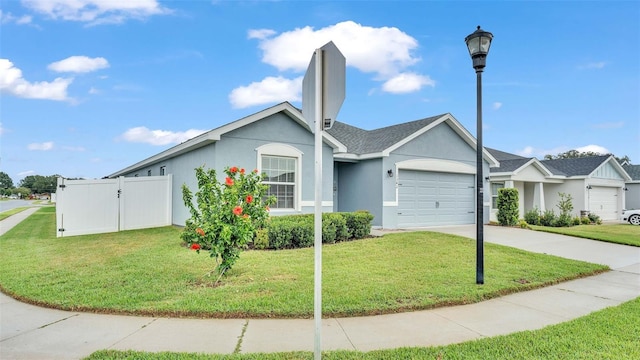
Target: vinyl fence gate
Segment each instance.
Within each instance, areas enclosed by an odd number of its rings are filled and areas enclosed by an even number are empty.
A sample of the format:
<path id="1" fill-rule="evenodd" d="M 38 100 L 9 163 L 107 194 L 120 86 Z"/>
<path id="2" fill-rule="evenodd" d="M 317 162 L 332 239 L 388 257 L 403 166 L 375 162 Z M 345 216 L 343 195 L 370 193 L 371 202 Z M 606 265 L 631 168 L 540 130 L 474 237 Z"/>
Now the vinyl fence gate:
<path id="1" fill-rule="evenodd" d="M 57 237 L 113 232 L 136 229 L 167 226 L 172 224 L 172 174 L 164 176 L 136 177 L 121 177 L 114 179 L 86 180 L 69 180 L 62 178 L 58 178 L 56 197 L 56 215 Z"/>

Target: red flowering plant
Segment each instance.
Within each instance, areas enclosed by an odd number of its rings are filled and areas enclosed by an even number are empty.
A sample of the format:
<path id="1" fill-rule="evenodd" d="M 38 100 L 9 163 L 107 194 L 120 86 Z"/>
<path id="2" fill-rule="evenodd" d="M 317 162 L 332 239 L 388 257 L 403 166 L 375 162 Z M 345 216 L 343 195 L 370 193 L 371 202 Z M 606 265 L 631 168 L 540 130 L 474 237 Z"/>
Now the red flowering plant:
<path id="1" fill-rule="evenodd" d="M 265 196 L 269 186 L 262 184 L 263 176 L 255 172 L 248 172 L 235 166 L 225 168 L 224 172 L 226 176 L 223 182 L 219 182 L 215 170 L 201 167 L 195 169 L 198 188 L 194 195 L 185 183 L 182 187 L 183 200 L 190 213 L 191 217 L 186 221 L 186 226 L 180 237 L 195 251 L 208 250 L 211 257 L 215 258 L 217 265 L 215 269 L 219 274 L 218 280 L 233 266 L 239 257 L 240 253 L 253 239 L 256 229 L 262 228 L 268 216 L 268 205 L 275 203 L 275 198 Z"/>

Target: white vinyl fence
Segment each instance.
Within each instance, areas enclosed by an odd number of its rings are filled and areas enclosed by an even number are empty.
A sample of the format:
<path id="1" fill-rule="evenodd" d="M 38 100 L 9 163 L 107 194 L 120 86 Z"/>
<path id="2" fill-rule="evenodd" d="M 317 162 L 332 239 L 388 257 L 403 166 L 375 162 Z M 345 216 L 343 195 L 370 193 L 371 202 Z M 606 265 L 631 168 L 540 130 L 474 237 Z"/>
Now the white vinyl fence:
<path id="1" fill-rule="evenodd" d="M 69 180 L 58 178 L 56 214 L 57 228 L 57 237 L 113 232 L 171 225 L 172 213 L 172 175 L 165 176 L 137 177 L 120 177 L 116 179 L 84 180 Z"/>

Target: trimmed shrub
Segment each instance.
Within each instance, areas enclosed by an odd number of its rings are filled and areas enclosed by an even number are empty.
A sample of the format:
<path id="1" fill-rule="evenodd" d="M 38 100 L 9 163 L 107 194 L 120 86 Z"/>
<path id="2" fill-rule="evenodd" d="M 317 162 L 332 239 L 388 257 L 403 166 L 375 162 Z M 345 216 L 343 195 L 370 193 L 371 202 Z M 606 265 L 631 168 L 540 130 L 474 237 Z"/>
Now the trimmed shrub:
<path id="1" fill-rule="evenodd" d="M 584 225 L 590 225 L 591 223 L 591 221 L 588 216 L 584 216 L 580 218 L 581 224 Z"/>
<path id="2" fill-rule="evenodd" d="M 574 217 L 572 220 L 572 225 L 575 226 L 580 225 L 581 223 L 581 218 L 579 217 Z"/>
<path id="3" fill-rule="evenodd" d="M 303 214 L 301 215 L 294 215 L 271 217 L 261 233 L 256 232 L 254 240 L 254 249 L 283 249 L 309 247 L 314 244 L 314 214 Z M 350 213 L 323 213 L 322 243 L 332 243 L 354 239 L 364 238 L 370 234 L 373 215 L 366 211 L 359 211 Z"/>
<path id="4" fill-rule="evenodd" d="M 253 244 L 255 249 L 261 250 L 269 248 L 269 237 L 268 230 L 263 228 L 264 229 L 260 229 L 256 230 L 255 238 L 254 239 Z"/>
<path id="5" fill-rule="evenodd" d="M 514 226 L 517 224 L 519 215 L 519 205 L 518 190 L 514 188 L 502 188 L 498 190 L 498 194 L 497 205 L 498 209 L 497 218 L 500 225 L 505 226 Z"/>
<path id="6" fill-rule="evenodd" d="M 349 237 L 352 238 L 358 239 L 366 237 L 371 233 L 371 223 L 374 217 L 374 216 L 365 210 L 359 210 L 355 212 L 346 213 L 342 213 L 345 218 L 347 227 L 349 232 Z"/>
<path id="7" fill-rule="evenodd" d="M 524 221 L 529 224 L 532 225 L 540 225 L 540 211 L 536 206 L 536 208 L 526 211 L 524 217 Z"/>

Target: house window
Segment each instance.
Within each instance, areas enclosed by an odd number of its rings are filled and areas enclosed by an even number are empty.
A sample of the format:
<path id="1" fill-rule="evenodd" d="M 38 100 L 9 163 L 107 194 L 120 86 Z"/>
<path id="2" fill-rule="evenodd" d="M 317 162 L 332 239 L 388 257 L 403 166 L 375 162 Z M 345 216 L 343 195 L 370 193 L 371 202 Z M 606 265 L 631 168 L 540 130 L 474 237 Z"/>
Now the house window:
<path id="1" fill-rule="evenodd" d="M 160 169 L 160 176 L 164 176 L 165 174 L 166 166 L 161 166 Z"/>
<path id="2" fill-rule="evenodd" d="M 152 171 L 150 170 L 147 171 L 147 176 L 151 176 Z"/>
<path id="3" fill-rule="evenodd" d="M 262 182 L 269 186 L 267 196 L 275 195 L 277 202 L 271 206 L 275 209 L 294 209 L 296 206 L 295 202 L 296 194 L 296 158 L 285 157 L 277 156 L 263 155 L 261 161 L 262 172 L 266 174 L 266 179 Z"/>
<path id="4" fill-rule="evenodd" d="M 492 206 L 492 209 L 497 209 L 498 190 L 502 188 L 504 188 L 504 183 L 491 183 Z"/>

